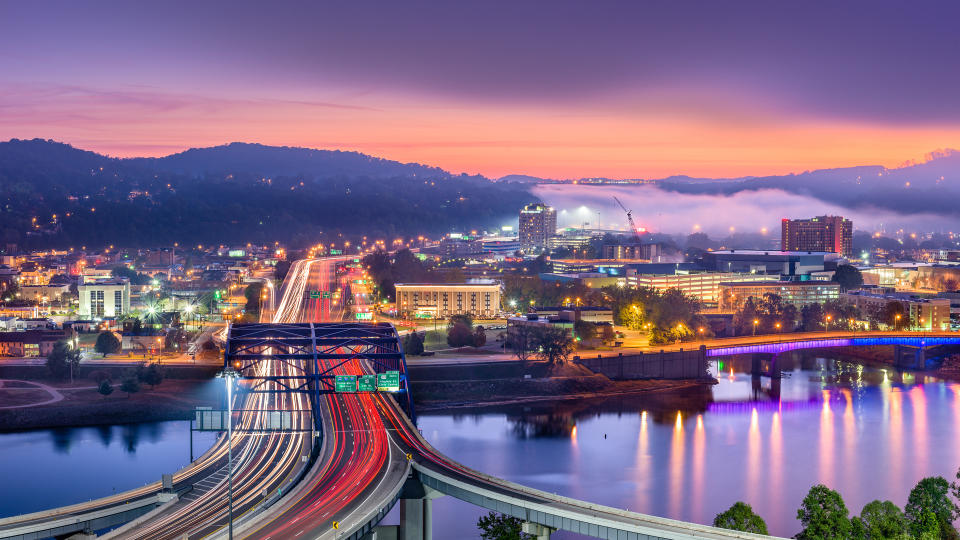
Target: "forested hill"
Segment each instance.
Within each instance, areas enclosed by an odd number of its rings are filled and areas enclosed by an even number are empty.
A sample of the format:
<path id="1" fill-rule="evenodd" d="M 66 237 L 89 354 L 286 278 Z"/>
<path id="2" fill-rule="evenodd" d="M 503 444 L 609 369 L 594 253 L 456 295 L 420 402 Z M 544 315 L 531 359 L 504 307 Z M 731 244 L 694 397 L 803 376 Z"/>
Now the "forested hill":
<path id="1" fill-rule="evenodd" d="M 148 246 L 181 243 L 227 243 L 245 241 L 283 241 L 293 245 L 318 241 L 318 233 L 353 233 L 385 237 L 497 226 L 515 220 L 518 208 L 534 199 L 523 186 L 494 183 L 480 176 L 453 175 L 441 169 L 381 159 L 358 153 L 236 143 L 212 148 L 193 149 L 162 158 L 116 159 L 51 141 L 14 139 L 0 144 L 0 232 L 4 243 L 16 242 L 25 247 L 100 245 Z"/>

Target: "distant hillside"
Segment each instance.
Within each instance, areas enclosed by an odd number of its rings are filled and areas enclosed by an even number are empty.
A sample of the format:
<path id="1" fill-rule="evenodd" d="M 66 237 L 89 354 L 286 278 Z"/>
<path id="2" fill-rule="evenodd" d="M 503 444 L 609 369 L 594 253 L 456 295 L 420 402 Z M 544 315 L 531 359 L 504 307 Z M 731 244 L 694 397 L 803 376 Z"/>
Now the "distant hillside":
<path id="1" fill-rule="evenodd" d="M 381 159 L 358 153 L 235 143 L 213 148 L 193 149 L 162 158 L 116 159 L 49 140 L 13 140 L 0 144 L 0 240 L 28 246 L 117 245 L 148 246 L 174 243 L 226 243 L 242 241 L 280 241 L 305 244 L 319 241 L 321 233 L 334 236 L 338 233 L 386 237 L 498 226 L 516 218 L 517 209 L 534 199 L 522 185 L 496 184 L 483 177 L 456 176 L 438 168 Z"/>
<path id="2" fill-rule="evenodd" d="M 407 164 L 366 155 L 362 153 L 292 147 L 278 147 L 236 142 L 225 145 L 208 148 L 197 148 L 160 158 L 134 158 L 129 162 L 152 169 L 196 176 L 211 174 L 252 173 L 270 176 L 305 176 L 315 178 L 326 178 L 338 176 L 363 176 L 373 178 L 384 178 L 404 176 L 450 177 L 449 173 L 441 169 L 414 163 Z"/>

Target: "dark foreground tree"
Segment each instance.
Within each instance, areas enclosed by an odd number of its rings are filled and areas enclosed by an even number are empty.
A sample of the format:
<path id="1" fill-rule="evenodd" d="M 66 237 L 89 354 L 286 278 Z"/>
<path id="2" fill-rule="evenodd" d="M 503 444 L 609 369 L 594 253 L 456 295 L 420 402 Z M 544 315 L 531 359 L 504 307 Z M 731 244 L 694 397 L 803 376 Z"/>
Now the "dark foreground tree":
<path id="1" fill-rule="evenodd" d="M 479 518 L 477 522 L 477 526 L 480 531 L 480 535 L 483 540 L 532 540 L 533 536 L 522 532 L 522 523 L 519 518 L 491 512 L 486 515 Z"/>
<path id="2" fill-rule="evenodd" d="M 140 384 L 135 376 L 128 376 L 123 380 L 121 385 L 120 390 L 126 393 L 128 398 L 134 393 L 139 392 L 140 388 Z"/>
<path id="3" fill-rule="evenodd" d="M 61 340 L 54 343 L 51 352 L 47 355 L 46 365 L 52 377 L 62 379 L 70 375 L 72 369 L 74 372 L 79 365 L 81 354 L 78 349 L 74 349 L 65 341 Z"/>
<path id="4" fill-rule="evenodd" d="M 471 345 L 476 348 L 481 347 L 486 344 L 486 333 L 484 327 L 479 325 L 475 327 L 473 334 Z"/>
<path id="5" fill-rule="evenodd" d="M 838 283 L 843 290 L 847 291 L 861 287 L 863 284 L 863 278 L 860 270 L 853 266 L 846 264 L 842 264 L 837 267 L 834 275 L 833 280 Z"/>
<path id="6" fill-rule="evenodd" d="M 423 337 L 417 332 L 411 332 L 405 336 L 403 344 L 404 353 L 407 355 L 417 356 L 424 354 L 424 344 Z"/>
<path id="7" fill-rule="evenodd" d="M 797 518 L 805 528 L 795 537 L 801 540 L 844 540 L 851 537 L 852 525 L 848 516 L 849 512 L 839 493 L 828 488 L 821 483 L 812 487 L 803 501 L 797 513 Z"/>
<path id="8" fill-rule="evenodd" d="M 717 515 L 713 523 L 713 526 L 731 530 L 761 534 L 769 534 L 765 521 L 758 515 L 754 513 L 751 506 L 743 502 L 738 501 L 727 510 Z"/>
<path id="9" fill-rule="evenodd" d="M 113 387 L 110 382 L 111 381 L 105 379 L 105 380 L 101 381 L 98 387 L 98 392 L 105 397 L 109 395 L 114 391 Z"/>
<path id="10" fill-rule="evenodd" d="M 559 365 L 567 362 L 574 347 L 574 342 L 567 329 L 560 327 L 550 327 L 546 328 L 538 328 L 534 336 L 533 347 L 538 358 L 552 365 Z"/>
<path id="11" fill-rule="evenodd" d="M 98 336 L 95 345 L 95 351 L 99 353 L 104 357 L 109 354 L 120 352 L 121 348 L 121 344 L 113 332 L 107 331 L 103 331 Z"/>
<path id="12" fill-rule="evenodd" d="M 160 367 L 156 364 L 151 364 L 138 372 L 138 380 L 143 383 L 149 385 L 152 389 L 163 381 L 163 375 Z"/>
<path id="13" fill-rule="evenodd" d="M 450 347 L 458 348 L 468 346 L 473 344 L 473 335 L 470 327 L 461 322 L 457 322 L 448 327 L 447 342 Z"/>

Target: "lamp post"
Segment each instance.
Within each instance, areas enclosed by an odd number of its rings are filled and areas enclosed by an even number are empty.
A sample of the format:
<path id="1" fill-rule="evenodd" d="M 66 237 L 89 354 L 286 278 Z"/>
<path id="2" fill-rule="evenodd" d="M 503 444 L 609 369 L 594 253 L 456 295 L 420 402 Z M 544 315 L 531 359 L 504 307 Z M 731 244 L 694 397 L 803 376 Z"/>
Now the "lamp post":
<path id="1" fill-rule="evenodd" d="M 829 325 L 832 319 L 832 315 L 826 315 L 825 322 L 825 334 L 828 333 L 829 329 Z"/>
<path id="2" fill-rule="evenodd" d="M 756 336 L 757 328 L 760 322 L 758 319 L 754 319 L 753 322 L 753 336 Z"/>
<path id="3" fill-rule="evenodd" d="M 233 476 L 232 463 L 232 392 L 234 381 L 240 377 L 240 373 L 233 367 L 228 366 L 217 376 L 224 379 L 226 383 L 228 415 L 227 419 L 228 437 L 228 535 L 229 540 L 233 540 L 233 504 L 232 481 Z M 239 362 L 235 362 L 235 366 L 239 368 Z"/>
<path id="4" fill-rule="evenodd" d="M 896 320 L 895 326 L 895 330 L 899 330 L 900 323 L 901 317 L 901 313 L 900 315 L 899 313 L 895 315 L 895 322 Z"/>
<path id="5" fill-rule="evenodd" d="M 782 341 L 781 340 L 782 335 L 781 331 L 782 325 L 779 321 L 775 323 L 775 327 L 777 331 L 778 337 L 778 342 Z"/>

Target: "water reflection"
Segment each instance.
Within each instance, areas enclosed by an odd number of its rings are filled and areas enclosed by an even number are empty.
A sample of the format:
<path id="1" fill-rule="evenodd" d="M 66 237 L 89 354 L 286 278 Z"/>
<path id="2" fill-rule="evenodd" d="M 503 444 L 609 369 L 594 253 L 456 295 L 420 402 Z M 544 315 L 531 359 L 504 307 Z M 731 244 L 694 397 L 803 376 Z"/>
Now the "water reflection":
<path id="1" fill-rule="evenodd" d="M 960 463 L 960 385 L 849 362 L 844 357 L 801 351 L 772 357 L 738 356 L 719 359 L 713 368 L 720 384 L 679 391 L 458 411 L 457 416 L 423 413 L 419 422 L 438 449 L 472 467 L 535 487 L 614 506 L 668 517 L 706 523 L 737 500 L 747 501 L 767 520 L 773 534 L 790 537 L 800 529 L 795 517 L 800 501 L 813 484 L 822 482 L 842 493 L 849 507 L 857 510 L 874 498 L 902 501 L 921 477 L 937 474 L 952 477 Z M 477 537 L 468 517 L 473 510 L 438 498 L 435 528 L 444 537 Z"/>
<path id="2" fill-rule="evenodd" d="M 79 428 L 65 428 L 0 434 L 0 477 L 9 489 L 0 489 L 0 517 L 35 511 L 79 502 L 121 491 L 158 480 L 163 473 L 171 473 L 189 464 L 189 436 L 188 421 Z M 196 433 L 194 437 L 194 452 L 198 456 L 212 445 L 216 437 L 216 433 Z"/>
<path id="3" fill-rule="evenodd" d="M 85 428 L 55 428 L 48 430 L 53 450 L 61 454 L 69 454 L 73 445 L 76 440 L 86 440 L 89 434 L 94 433 L 103 447 L 109 447 L 113 444 L 115 436 L 119 434 L 123 450 L 129 454 L 135 454 L 141 441 L 158 442 L 164 435 L 164 428 L 165 422 L 150 422 L 152 423 L 127 424 L 116 426 L 100 426 Z"/>

